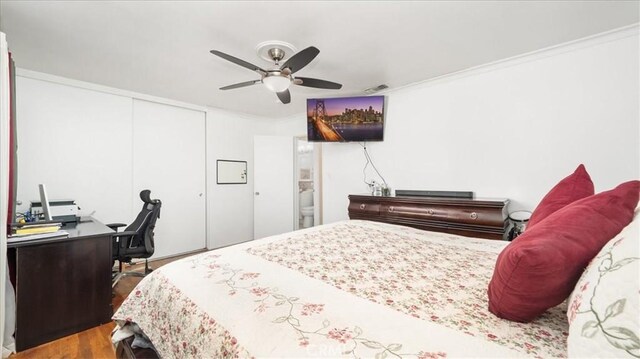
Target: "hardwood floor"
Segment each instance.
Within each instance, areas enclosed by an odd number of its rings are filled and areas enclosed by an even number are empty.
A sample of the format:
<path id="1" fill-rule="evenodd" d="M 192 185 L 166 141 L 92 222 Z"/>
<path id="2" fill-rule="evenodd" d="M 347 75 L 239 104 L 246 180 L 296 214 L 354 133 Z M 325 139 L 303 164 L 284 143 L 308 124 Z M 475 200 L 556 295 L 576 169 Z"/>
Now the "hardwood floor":
<path id="1" fill-rule="evenodd" d="M 58 359 L 85 358 L 115 358 L 115 352 L 113 344 L 111 342 L 111 332 L 116 325 L 112 322 L 75 334 L 26 350 L 10 356 L 11 359 L 17 359 L 32 358 L 43 359 L 54 358 Z M 112 300 L 114 311 L 117 310 L 124 300 L 142 278 L 138 277 L 125 277 L 118 282 L 113 292 L 114 296 Z M 196 254 L 191 252 L 190 254 L 163 259 L 149 262 L 151 268 L 156 269 L 166 264 L 179 259 Z M 134 265 L 126 266 L 125 270 L 143 271 L 144 266 L 144 262 L 142 261 Z"/>

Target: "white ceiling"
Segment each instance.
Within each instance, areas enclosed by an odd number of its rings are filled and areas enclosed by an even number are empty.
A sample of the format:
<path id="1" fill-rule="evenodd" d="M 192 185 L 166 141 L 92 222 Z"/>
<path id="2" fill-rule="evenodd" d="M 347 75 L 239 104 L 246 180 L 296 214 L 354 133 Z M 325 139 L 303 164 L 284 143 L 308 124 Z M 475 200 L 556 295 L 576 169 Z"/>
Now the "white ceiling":
<path id="1" fill-rule="evenodd" d="M 281 118 L 304 111 L 306 98 L 361 94 L 363 89 L 384 83 L 394 88 L 639 22 L 639 1 L 482 1 L 396 2 L 367 1 L 353 2 L 249 2 L 63 1 L 51 2 L 2 0 L 0 4 L 0 29 L 6 33 L 18 67 L 191 103 L 275 118 Z M 312 45 L 320 49 L 319 57 L 296 75 L 324 79 L 343 83 L 342 91 L 319 90 L 293 86 L 291 105 L 276 103 L 276 96 L 260 85 L 221 92 L 218 87 L 259 78 L 257 74 L 210 54 L 208 50 L 217 49 L 263 67 L 270 66 L 254 52 L 256 45 L 266 40 L 279 40 L 291 43 L 300 50 Z"/>

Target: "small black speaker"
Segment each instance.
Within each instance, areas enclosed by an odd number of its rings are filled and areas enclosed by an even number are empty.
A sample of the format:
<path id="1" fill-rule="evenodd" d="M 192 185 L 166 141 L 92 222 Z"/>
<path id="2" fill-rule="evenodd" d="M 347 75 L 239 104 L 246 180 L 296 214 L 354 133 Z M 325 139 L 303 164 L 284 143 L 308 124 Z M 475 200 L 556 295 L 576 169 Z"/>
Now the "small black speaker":
<path id="1" fill-rule="evenodd" d="M 396 196 L 413 197 L 432 197 L 449 198 L 470 199 L 474 199 L 474 192 L 468 191 L 444 191 L 422 190 L 396 190 L 395 193 Z"/>

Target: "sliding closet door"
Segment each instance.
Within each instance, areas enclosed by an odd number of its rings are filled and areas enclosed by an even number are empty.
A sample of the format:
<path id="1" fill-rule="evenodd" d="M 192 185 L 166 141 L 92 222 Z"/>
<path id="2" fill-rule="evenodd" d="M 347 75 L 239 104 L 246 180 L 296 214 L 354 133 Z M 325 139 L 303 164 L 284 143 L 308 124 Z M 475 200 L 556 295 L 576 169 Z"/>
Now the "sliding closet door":
<path id="1" fill-rule="evenodd" d="M 205 199 L 205 112 L 134 99 L 133 108 L 133 179 L 134 197 L 143 189 L 151 189 L 151 197 L 162 200 L 161 213 L 156 225 L 155 236 L 156 248 L 154 258 L 164 257 L 205 248 L 206 244 Z M 134 201 L 134 214 L 140 210 L 142 203 L 139 199 Z"/>
<path id="2" fill-rule="evenodd" d="M 74 199 L 81 209 L 80 215 L 91 215 L 103 223 L 130 222 L 136 215 L 132 211 L 132 165 L 131 98 L 70 86 L 18 76 L 16 85 L 17 116 L 18 172 L 17 199 L 23 202 L 18 211 L 28 210 L 31 201 L 39 200 L 38 183 L 46 184 L 49 200 L 64 199 Z"/>

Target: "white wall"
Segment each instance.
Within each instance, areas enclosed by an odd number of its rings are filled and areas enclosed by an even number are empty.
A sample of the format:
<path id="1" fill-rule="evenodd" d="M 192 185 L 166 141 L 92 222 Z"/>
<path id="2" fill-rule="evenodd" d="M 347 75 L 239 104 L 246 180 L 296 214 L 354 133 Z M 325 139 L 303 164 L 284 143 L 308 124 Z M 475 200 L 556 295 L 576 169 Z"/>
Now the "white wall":
<path id="1" fill-rule="evenodd" d="M 288 117 L 277 122 L 274 127 L 275 132 L 279 135 L 288 136 L 292 136 L 296 137 L 300 136 L 305 137 L 307 136 L 307 131 L 306 114 L 300 112 L 300 114 Z"/>
<path id="2" fill-rule="evenodd" d="M 254 199 L 253 180 L 253 139 L 255 135 L 268 135 L 272 133 L 274 126 L 273 122 L 267 119 L 229 112 L 216 109 L 209 109 L 207 113 L 207 180 L 209 201 L 208 202 L 208 248 L 216 248 L 246 241 L 253 239 L 253 203 Z M 248 175 L 247 184 L 230 184 L 220 185 L 216 184 L 216 162 L 219 159 L 247 161 L 247 167 Z"/>
<path id="3" fill-rule="evenodd" d="M 500 197 L 512 199 L 509 209 L 533 209 L 545 193 L 560 179 L 572 172 L 579 163 L 585 163 L 598 191 L 609 189 L 623 181 L 640 178 L 639 62 L 638 27 L 633 30 L 583 41 L 387 93 L 385 135 L 384 142 L 367 144 L 371 156 L 391 187 L 396 189 L 471 190 L 479 197 Z M 362 169 L 365 163 L 362 148 L 356 143 L 323 144 L 323 181 L 324 223 L 347 219 L 348 194 L 363 193 L 368 189 L 362 181 Z M 280 134 L 304 132 L 304 114 L 281 121 L 277 128 Z"/>

